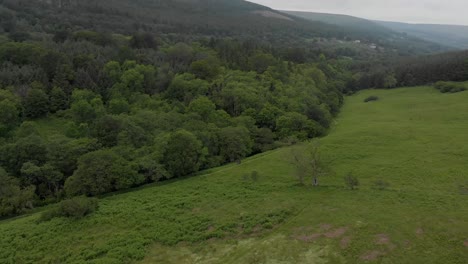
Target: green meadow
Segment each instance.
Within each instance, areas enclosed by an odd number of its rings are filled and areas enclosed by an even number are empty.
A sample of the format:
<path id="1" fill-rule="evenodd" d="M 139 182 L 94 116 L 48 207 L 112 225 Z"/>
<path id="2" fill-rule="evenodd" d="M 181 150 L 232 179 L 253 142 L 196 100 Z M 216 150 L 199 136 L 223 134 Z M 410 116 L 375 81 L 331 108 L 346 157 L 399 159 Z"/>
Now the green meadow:
<path id="1" fill-rule="evenodd" d="M 161 183 L 130 191 L 101 197 L 99 211 L 79 220 L 56 218 L 46 222 L 39 222 L 40 212 L 0 222 L 0 263 L 238 263 L 425 263 L 466 263 L 468 259 L 468 109 L 468 93 L 442 94 L 430 86 L 389 90 L 368 90 L 349 97 L 328 136 L 320 139 L 323 158 L 330 162 L 333 172 L 320 179 L 320 187 L 299 186 L 294 176 L 295 167 L 289 162 L 290 148 L 279 149 L 246 159 L 240 165 L 234 164 L 211 170 L 189 178 Z M 343 177 L 350 172 L 360 180 L 359 190 L 345 189 Z M 377 180 L 387 181 L 391 185 L 382 191 L 374 187 Z M 363 103 L 368 96 L 379 96 L 379 101 Z M 258 177 L 250 177 L 253 171 L 258 172 Z"/>

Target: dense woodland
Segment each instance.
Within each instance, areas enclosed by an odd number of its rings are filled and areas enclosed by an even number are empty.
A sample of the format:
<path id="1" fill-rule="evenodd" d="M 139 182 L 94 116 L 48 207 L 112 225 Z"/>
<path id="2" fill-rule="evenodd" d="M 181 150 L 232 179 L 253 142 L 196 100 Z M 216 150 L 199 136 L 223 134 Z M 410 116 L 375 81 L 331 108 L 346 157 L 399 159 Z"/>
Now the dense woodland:
<path id="1" fill-rule="evenodd" d="M 389 88 L 432 84 L 441 81 L 455 81 L 459 82 L 468 80 L 468 51 L 458 51 L 431 55 L 405 58 L 391 59 L 386 62 L 381 62 L 357 64 L 353 66 L 354 75 L 352 80 L 348 85 L 348 90 L 353 91 L 371 88 Z"/>
<path id="2" fill-rule="evenodd" d="M 465 78 L 465 61 L 457 54 L 433 56 L 421 67 L 418 59 L 399 68 L 391 68 L 381 63 L 378 69 L 369 71 L 369 65 L 361 63 L 369 51 L 354 53 L 357 60 L 306 41 L 315 36 L 334 38 L 341 37 L 335 26 L 288 17 L 276 18 L 253 15 L 252 11 L 273 11 L 244 1 L 123 1 L 34 1 L 2 0 L 0 8 L 0 216 L 20 214 L 32 208 L 78 195 L 96 196 L 153 182 L 191 175 L 199 171 L 232 162 L 241 162 L 245 157 L 304 140 L 321 136 L 326 133 L 343 102 L 343 95 L 365 87 L 391 87 L 431 82 L 436 79 L 456 80 Z M 440 67 L 440 60 L 447 60 L 447 67 Z M 376 58 L 386 58 L 389 54 L 384 52 Z"/>
<path id="3" fill-rule="evenodd" d="M 327 60 L 324 55 L 316 60 L 290 59 L 272 46 L 265 46 L 254 40 L 210 37 L 195 37 L 191 40 L 182 42 L 167 35 L 140 30 L 128 35 L 97 31 L 54 28 L 48 23 L 34 25 L 20 14 L 3 7 L 14 15 L 12 19 L 3 19 L 0 47 L 0 216 L 18 214 L 29 208 L 77 195 L 94 196 L 157 181 L 180 177 L 230 162 L 240 162 L 244 157 L 298 141 L 323 135 L 329 127 L 333 116 L 337 114 L 343 101 L 342 93 L 349 75 L 337 60 Z"/>

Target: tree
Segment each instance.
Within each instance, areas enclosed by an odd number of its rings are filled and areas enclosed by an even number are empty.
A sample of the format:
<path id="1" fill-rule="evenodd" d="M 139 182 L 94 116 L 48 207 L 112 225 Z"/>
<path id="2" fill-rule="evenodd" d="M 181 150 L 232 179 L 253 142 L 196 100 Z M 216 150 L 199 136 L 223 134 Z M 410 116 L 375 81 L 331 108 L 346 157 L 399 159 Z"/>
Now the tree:
<path id="1" fill-rule="evenodd" d="M 36 191 L 40 198 L 46 198 L 50 196 L 54 196 L 57 197 L 61 188 L 64 179 L 64 175 L 53 166 L 50 164 L 46 164 L 42 166 L 38 166 L 33 162 L 27 162 L 22 165 L 21 171 L 21 175 L 24 181 L 30 184 L 37 186 Z"/>
<path id="2" fill-rule="evenodd" d="M 307 116 L 301 114 L 296 112 L 289 112 L 279 117 L 276 122 L 276 127 L 278 134 L 280 138 L 284 138 L 294 136 L 302 140 L 309 138 L 307 137 L 312 137 L 316 135 L 316 130 L 318 130 L 317 126 L 310 120 L 308 120 Z"/>
<path id="3" fill-rule="evenodd" d="M 130 111 L 130 106 L 126 99 L 122 98 L 115 98 L 111 100 L 110 100 L 108 105 L 109 111 L 112 114 L 117 115 L 127 113 L 131 112 Z"/>
<path id="4" fill-rule="evenodd" d="M 264 73 L 268 68 L 270 66 L 272 66 L 277 63 L 277 61 L 271 54 L 260 52 L 259 52 L 253 56 L 249 59 L 249 65 L 251 70 L 255 71 L 260 74 Z"/>
<path id="5" fill-rule="evenodd" d="M 319 146 L 317 143 L 313 143 L 306 146 L 300 146 L 293 148 L 287 158 L 296 168 L 296 176 L 298 179 L 300 184 L 304 186 L 306 178 L 310 178 L 313 186 L 319 186 L 319 179 L 329 173 L 329 169 L 327 165 L 323 159 L 320 152 Z"/>
<path id="6" fill-rule="evenodd" d="M 205 59 L 195 61 L 191 63 L 190 69 L 191 73 L 192 73 L 198 78 L 206 80 L 211 80 L 220 74 L 220 65 L 219 61 L 215 58 L 214 57 L 210 57 Z"/>
<path id="7" fill-rule="evenodd" d="M 179 101 L 184 102 L 188 104 L 195 98 L 200 95 L 206 95 L 209 87 L 209 83 L 203 80 L 197 79 L 194 75 L 190 74 L 182 74 L 180 75 L 176 75 L 172 81 L 166 92 L 166 98 Z"/>
<path id="8" fill-rule="evenodd" d="M 45 116 L 49 111 L 49 99 L 46 93 L 43 91 L 39 89 L 31 89 L 27 94 L 27 95 L 23 102 L 24 114 L 26 117 L 33 118 L 37 118 Z"/>
<path id="9" fill-rule="evenodd" d="M 33 207 L 34 193 L 34 186 L 29 186 L 25 188 L 21 188 L 18 179 L 9 176 L 4 169 L 0 167 L 0 216 L 5 216 L 22 213 L 25 210 Z"/>
<path id="10" fill-rule="evenodd" d="M 113 116 L 109 115 L 106 115 L 96 120 L 94 126 L 93 130 L 93 134 L 103 146 L 108 147 L 112 147 L 117 145 L 118 141 L 118 136 L 121 130 L 122 125 L 120 120 Z"/>
<path id="11" fill-rule="evenodd" d="M 204 161 L 206 151 L 203 147 L 202 142 L 193 134 L 185 130 L 179 130 L 179 131 L 172 133 L 169 138 L 163 156 L 163 163 L 170 174 L 174 177 L 178 177 L 185 176 L 198 171 L 203 163 Z"/>
<path id="12" fill-rule="evenodd" d="M 221 129 L 219 133 L 219 140 L 220 154 L 223 158 L 225 162 L 229 162 L 240 161 L 252 152 L 253 143 L 250 137 L 249 131 L 244 127 L 227 127 Z"/>
<path id="13" fill-rule="evenodd" d="M 135 166 L 134 166 L 111 150 L 99 150 L 84 155 L 79 158 L 77 169 L 71 177 L 66 180 L 65 187 L 66 194 L 69 196 L 80 195 L 87 195 L 92 196 L 128 188 L 141 184 L 144 180 L 142 176 L 138 175 Z"/>
<path id="14" fill-rule="evenodd" d="M 208 97 L 202 96 L 203 97 L 199 97 L 191 102 L 188 108 L 189 113 L 190 112 L 197 113 L 202 119 L 202 120 L 206 121 L 210 120 L 210 117 L 214 114 L 216 110 L 216 106 Z"/>
<path id="15" fill-rule="evenodd" d="M 19 113 L 18 109 L 14 103 L 7 99 L 6 100 L 0 101 L 0 136 L 9 131 L 18 124 L 20 120 Z"/>
<path id="16" fill-rule="evenodd" d="M 396 87 L 398 82 L 394 75 L 392 74 L 386 75 L 383 81 L 383 88 L 394 88 Z"/>
<path id="17" fill-rule="evenodd" d="M 80 123 L 91 123 L 97 116 L 96 110 L 93 108 L 91 104 L 84 100 L 79 100 L 81 101 L 74 102 L 71 106 L 71 111 L 74 121 L 79 124 Z"/>
<path id="18" fill-rule="evenodd" d="M 37 135 L 33 134 L 26 137 L 18 139 L 16 142 L 12 143 L 6 144 L 0 147 L 0 166 L 2 166 L 6 169 L 11 173 L 15 175 L 19 175 L 22 167 L 24 163 L 29 162 L 33 162 L 39 165 L 45 164 L 47 160 L 47 146 L 43 139 Z"/>
<path id="19" fill-rule="evenodd" d="M 53 87 L 50 93 L 50 109 L 51 113 L 55 113 L 60 110 L 64 110 L 67 109 L 68 105 L 68 100 L 67 96 L 63 90 L 61 88 L 57 87 Z"/>
<path id="20" fill-rule="evenodd" d="M 358 178 L 354 176 L 350 171 L 344 178 L 345 183 L 348 188 L 352 190 L 356 189 L 360 184 Z"/>
<path id="21" fill-rule="evenodd" d="M 157 43 L 152 34 L 144 32 L 146 33 L 137 33 L 133 35 L 130 41 L 130 45 L 132 48 L 139 49 L 156 49 L 157 47 Z"/>

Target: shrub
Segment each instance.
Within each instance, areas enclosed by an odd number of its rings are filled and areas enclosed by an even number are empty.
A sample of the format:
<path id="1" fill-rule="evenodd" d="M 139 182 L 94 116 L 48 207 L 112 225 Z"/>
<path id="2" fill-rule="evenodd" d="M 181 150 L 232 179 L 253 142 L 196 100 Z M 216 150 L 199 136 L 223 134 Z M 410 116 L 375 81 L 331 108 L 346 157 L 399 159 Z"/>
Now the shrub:
<path id="1" fill-rule="evenodd" d="M 344 178 L 346 186 L 352 190 L 356 189 L 360 184 L 358 179 L 352 173 L 348 173 Z"/>
<path id="2" fill-rule="evenodd" d="M 47 221 L 57 217 L 64 217 L 76 219 L 80 219 L 94 212 L 98 209 L 98 199 L 94 198 L 90 198 L 83 196 L 79 196 L 81 197 L 76 197 L 63 201 L 59 203 L 58 207 L 45 212 L 41 216 L 40 221 Z"/>
<path id="3" fill-rule="evenodd" d="M 379 99 L 379 97 L 375 96 L 371 96 L 367 97 L 364 101 L 365 103 L 374 101 L 378 101 Z"/>
<path id="4" fill-rule="evenodd" d="M 467 89 L 465 85 L 463 83 L 447 82 L 446 82 L 441 81 L 434 84 L 434 87 L 443 93 L 455 93 L 464 91 Z"/>
<path id="5" fill-rule="evenodd" d="M 374 188 L 378 190 L 385 190 L 389 188 L 390 186 L 391 185 L 387 182 L 381 179 L 374 181 Z"/>

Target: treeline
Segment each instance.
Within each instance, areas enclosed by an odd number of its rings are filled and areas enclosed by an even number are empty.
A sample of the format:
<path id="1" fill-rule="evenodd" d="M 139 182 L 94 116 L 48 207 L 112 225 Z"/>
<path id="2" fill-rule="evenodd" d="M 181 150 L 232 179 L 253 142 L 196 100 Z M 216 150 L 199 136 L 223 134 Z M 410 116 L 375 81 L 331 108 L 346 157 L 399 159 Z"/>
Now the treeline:
<path id="1" fill-rule="evenodd" d="M 74 32 L 56 32 L 40 41 L 18 40 L 3 36 L 0 48 L 0 216 L 22 213 L 31 207 L 58 201 L 68 196 L 83 195 L 93 196 L 157 181 L 179 177 L 231 162 L 238 162 L 248 156 L 298 141 L 323 135 L 330 125 L 333 116 L 337 114 L 343 101 L 342 94 L 349 75 L 338 63 L 323 56 L 314 62 L 300 56 L 292 50 L 277 49 L 250 41 L 214 38 L 202 39 L 196 42 L 172 42 L 166 38 L 159 38 L 148 32 L 136 33 L 132 36 L 116 35 L 81 30 Z"/>
<path id="2" fill-rule="evenodd" d="M 432 84 L 441 81 L 464 81 L 468 80 L 468 51 L 460 51 L 434 55 L 410 58 L 404 58 L 389 62 L 385 64 L 381 63 L 362 65 L 362 68 L 354 69 L 360 73 L 356 74 L 351 82 L 348 83 L 349 90 L 356 90 L 372 88 L 388 88 L 423 85 Z"/>

